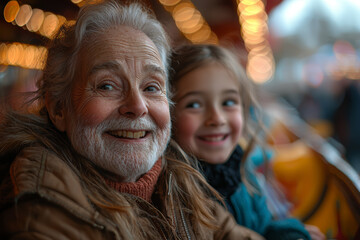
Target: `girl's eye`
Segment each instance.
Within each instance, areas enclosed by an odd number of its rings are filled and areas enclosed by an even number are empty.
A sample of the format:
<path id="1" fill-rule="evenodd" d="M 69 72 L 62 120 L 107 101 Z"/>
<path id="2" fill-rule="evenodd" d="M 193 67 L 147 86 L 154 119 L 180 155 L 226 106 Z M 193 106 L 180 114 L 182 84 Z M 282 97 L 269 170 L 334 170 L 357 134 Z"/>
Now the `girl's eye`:
<path id="1" fill-rule="evenodd" d="M 200 108 L 200 103 L 196 102 L 193 102 L 188 104 L 187 103 L 186 108 Z"/>
<path id="2" fill-rule="evenodd" d="M 114 88 L 112 85 L 108 84 L 102 84 L 104 85 L 100 85 L 98 88 L 102 90 L 113 90 Z"/>
<path id="3" fill-rule="evenodd" d="M 236 102 L 233 100 L 227 100 L 223 102 L 223 106 L 227 106 L 228 107 L 236 105 Z"/>

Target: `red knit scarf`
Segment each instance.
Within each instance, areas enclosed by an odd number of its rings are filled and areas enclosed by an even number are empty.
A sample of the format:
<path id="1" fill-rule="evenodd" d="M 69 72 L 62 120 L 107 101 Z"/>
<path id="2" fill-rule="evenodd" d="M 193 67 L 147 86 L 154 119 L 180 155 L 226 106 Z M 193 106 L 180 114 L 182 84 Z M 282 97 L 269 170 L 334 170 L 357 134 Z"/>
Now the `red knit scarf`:
<path id="1" fill-rule="evenodd" d="M 109 186 L 122 193 L 128 193 L 139 197 L 149 202 L 151 202 L 151 197 L 153 193 L 156 184 L 161 171 L 161 166 L 162 164 L 161 157 L 147 173 L 146 173 L 139 179 L 135 182 L 117 182 L 109 179 L 105 179 L 106 182 Z"/>

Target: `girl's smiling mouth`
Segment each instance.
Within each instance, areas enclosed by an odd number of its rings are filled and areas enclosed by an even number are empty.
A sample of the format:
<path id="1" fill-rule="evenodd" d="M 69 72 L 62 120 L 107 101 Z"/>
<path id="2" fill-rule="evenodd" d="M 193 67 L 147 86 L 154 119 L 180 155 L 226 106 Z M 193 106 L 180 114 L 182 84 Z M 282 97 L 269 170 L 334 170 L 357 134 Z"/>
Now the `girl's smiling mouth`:
<path id="1" fill-rule="evenodd" d="M 229 135 L 230 134 L 214 134 L 212 135 L 208 135 L 198 136 L 198 140 L 199 139 L 204 142 L 213 143 L 219 143 L 224 141 Z"/>

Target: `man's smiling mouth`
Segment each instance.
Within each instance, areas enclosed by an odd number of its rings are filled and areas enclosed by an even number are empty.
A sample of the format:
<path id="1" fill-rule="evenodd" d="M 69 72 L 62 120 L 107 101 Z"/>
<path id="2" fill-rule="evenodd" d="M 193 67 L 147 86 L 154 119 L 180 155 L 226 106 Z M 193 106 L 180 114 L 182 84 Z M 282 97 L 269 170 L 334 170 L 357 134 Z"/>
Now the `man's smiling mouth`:
<path id="1" fill-rule="evenodd" d="M 108 133 L 113 136 L 119 138 L 137 139 L 144 138 L 146 135 L 147 131 L 132 131 L 121 130 L 117 131 L 109 131 Z"/>

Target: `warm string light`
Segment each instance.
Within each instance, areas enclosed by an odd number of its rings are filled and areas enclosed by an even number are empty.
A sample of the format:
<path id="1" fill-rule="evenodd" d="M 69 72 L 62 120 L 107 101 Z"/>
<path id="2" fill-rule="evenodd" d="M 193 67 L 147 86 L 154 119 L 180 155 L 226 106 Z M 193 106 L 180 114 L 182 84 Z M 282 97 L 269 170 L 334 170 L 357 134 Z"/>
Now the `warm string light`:
<path id="1" fill-rule="evenodd" d="M 27 4 L 19 5 L 18 1 L 12 0 L 7 3 L 4 9 L 4 17 L 7 22 L 12 23 L 29 31 L 37 33 L 48 38 L 52 38 L 57 31 L 65 22 L 72 23 L 71 21 L 67 21 L 65 17 L 50 12 L 46 12 L 40 9 L 34 8 Z"/>
<path id="2" fill-rule="evenodd" d="M 77 5 L 77 6 L 81 7 L 87 4 L 95 4 L 102 1 L 103 0 L 71 0 L 72 3 Z"/>
<path id="3" fill-rule="evenodd" d="M 0 43 L 0 65 L 5 65 L 3 66 L 11 65 L 29 69 L 43 69 L 45 62 L 47 54 L 47 49 L 44 47 L 25 44 L 19 43 Z"/>
<path id="4" fill-rule="evenodd" d="M 180 31 L 187 39 L 193 43 L 205 43 L 218 44 L 218 39 L 215 33 L 211 29 L 199 11 L 198 11 L 190 0 L 158 0 L 163 5 L 164 9 L 168 11 L 172 16 L 174 20 L 176 25 Z"/>
<path id="5" fill-rule="evenodd" d="M 58 30 L 64 23 L 73 24 L 74 21 L 68 21 L 65 17 L 49 12 L 44 11 L 40 9 L 34 8 L 27 4 L 20 5 L 17 0 L 12 0 L 7 3 L 4 9 L 4 19 L 8 22 L 51 39 L 55 35 Z M 43 69 L 47 55 L 47 51 L 45 47 L 29 45 L 15 42 L 16 43 L 0 43 L 0 65 L 6 66 L 11 65 L 29 69 Z"/>
<path id="6" fill-rule="evenodd" d="M 249 77 L 256 83 L 263 83 L 273 78 L 275 70 L 275 63 L 272 51 L 268 41 L 267 40 L 268 31 L 267 20 L 264 3 L 260 0 L 237 0 L 238 11 L 239 20 L 241 28 L 241 35 L 244 41 L 245 46 L 248 53 L 248 58 L 246 70 Z"/>

